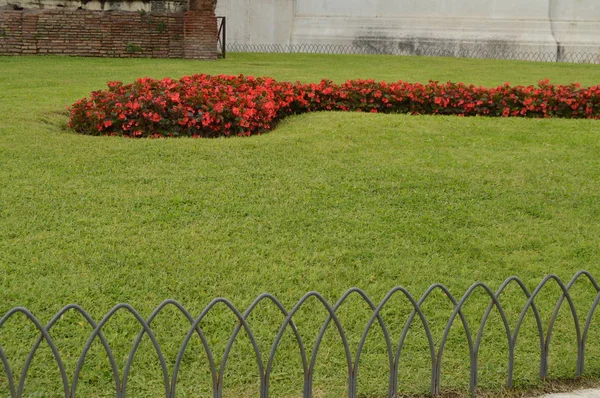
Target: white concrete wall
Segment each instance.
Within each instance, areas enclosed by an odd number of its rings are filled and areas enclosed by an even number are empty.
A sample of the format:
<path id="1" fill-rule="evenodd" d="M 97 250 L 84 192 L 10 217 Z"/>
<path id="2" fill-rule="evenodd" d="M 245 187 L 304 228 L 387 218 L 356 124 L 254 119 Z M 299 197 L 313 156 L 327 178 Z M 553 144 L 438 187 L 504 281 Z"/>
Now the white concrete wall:
<path id="1" fill-rule="evenodd" d="M 291 40 L 294 18 L 294 0 L 218 0 L 216 12 L 217 16 L 227 16 L 227 42 L 238 43 L 281 44 L 289 44 Z"/>
<path id="2" fill-rule="evenodd" d="M 550 0 L 551 4 L 550 11 L 550 15 L 552 23 L 552 30 L 556 40 L 565 51 L 600 52 L 600 0 Z"/>
<path id="3" fill-rule="evenodd" d="M 559 43 L 563 52 L 600 52 L 600 0 L 218 0 L 217 13 L 228 17 L 228 42 L 244 44 L 350 44 L 375 47 L 383 51 L 416 53 L 434 50 L 448 51 L 449 55 L 471 50 L 486 50 L 513 52 L 532 52 L 557 53 Z"/>
<path id="4" fill-rule="evenodd" d="M 335 16 L 352 17 L 356 16 L 376 18 L 381 17 L 473 17 L 479 18 L 504 17 L 511 17 L 517 14 L 524 18 L 538 17 L 545 11 L 547 17 L 548 7 L 548 0 L 411 0 L 298 0 L 297 9 L 297 14 L 304 16 Z"/>

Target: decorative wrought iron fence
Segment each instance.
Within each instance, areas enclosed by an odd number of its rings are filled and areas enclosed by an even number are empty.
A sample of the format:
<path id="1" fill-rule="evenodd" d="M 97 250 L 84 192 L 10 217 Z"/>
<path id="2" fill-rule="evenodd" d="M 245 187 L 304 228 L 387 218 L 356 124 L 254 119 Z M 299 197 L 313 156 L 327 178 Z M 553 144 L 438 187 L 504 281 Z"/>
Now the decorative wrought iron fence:
<path id="1" fill-rule="evenodd" d="M 454 48 L 450 47 L 446 48 L 433 47 L 415 48 L 408 50 L 400 46 L 372 43 L 367 42 L 363 44 L 340 45 L 334 44 L 252 44 L 228 43 L 227 50 L 231 52 L 274 53 L 305 53 L 387 55 L 418 56 L 447 57 L 487 59 L 520 60 L 525 61 L 600 64 L 600 53 L 574 52 L 559 51 L 555 52 L 521 52 L 499 51 L 484 49 Z"/>
<path id="2" fill-rule="evenodd" d="M 385 341 L 389 380 L 388 397 L 398 396 L 398 375 L 401 357 L 409 329 L 414 322 L 418 322 L 425 332 L 431 364 L 431 394 L 440 394 L 441 364 L 451 327 L 455 320 L 462 324 L 468 345 L 470 362 L 470 389 L 473 393 L 478 385 L 478 359 L 484 330 L 494 308 L 500 316 L 508 348 L 506 386 L 512 387 L 516 342 L 528 311 L 534 315 L 536 332 L 539 336 L 539 377 L 543 379 L 548 375 L 548 354 L 558 314 L 565 301 L 572 316 L 576 339 L 576 352 L 572 353 L 576 365 L 575 376 L 582 375 L 586 364 L 585 352 L 593 316 L 600 300 L 600 287 L 591 274 L 581 270 L 567 284 L 555 275 L 546 276 L 533 291 L 528 290 L 525 283 L 517 277 L 510 277 L 495 291 L 481 281 L 473 284 L 461 298 L 453 296 L 448 288 L 441 284 L 434 284 L 418 299 L 403 287 L 394 287 L 377 305 L 359 288 L 350 289 L 333 305 L 317 292 L 308 292 L 289 311 L 274 295 L 262 294 L 242 313 L 228 299 L 218 298 L 209 303 L 195 318 L 179 303 L 173 300 L 163 301 L 146 320 L 128 304 L 115 305 L 98 323 L 81 307 L 73 304 L 65 307 L 44 326 L 28 309 L 20 307 L 13 308 L 0 319 L 0 330 L 10 318 L 18 314 L 24 314 L 40 334 L 28 355 L 17 382 L 5 352 L 0 344 L 0 355 L 11 397 L 23 397 L 25 381 L 35 354 L 43 343 L 49 346 L 59 371 L 65 398 L 76 396 L 80 375 L 90 348 L 94 342 L 100 341 L 108 359 L 117 397 L 125 397 L 133 359 L 144 337 L 148 336 L 159 360 L 165 397 L 174 398 L 183 356 L 194 335 L 199 337 L 208 360 L 212 382 L 213 397 L 222 397 L 224 373 L 232 347 L 242 330 L 251 342 L 258 370 L 261 398 L 269 397 L 274 359 L 285 331 L 291 331 L 298 346 L 304 377 L 303 397 L 311 397 L 317 357 L 327 329 L 331 326 L 338 333 L 344 351 L 348 398 L 358 397 L 357 382 L 360 360 L 368 336 L 374 325 L 379 325 Z M 92 329 L 77 362 L 72 381 L 68 377 L 64 362 L 50 333 L 57 322 L 69 311 L 78 312 Z M 151 327 L 153 320 L 167 307 L 172 307 L 185 316 L 190 326 L 182 341 L 171 372 L 164 354 Z M 123 374 L 119 372 L 115 357 L 102 329 L 121 310 L 133 315 L 139 324 L 139 332 L 128 355 Z M 200 324 L 217 304 L 225 305 L 237 320 L 219 362 L 214 354 Z M 257 306 L 264 300 L 274 304 L 285 318 L 268 352 L 260 350 L 254 333 L 247 320 Z M 353 356 L 349 341 L 339 317 L 338 310 L 352 296 L 358 296 L 366 303 L 372 312 Z M 328 314 L 312 347 L 305 345 L 293 317 L 309 299 L 316 299 Z M 441 291 L 454 307 L 437 346 L 427 317 L 421 308 L 432 292 Z M 383 310 L 397 294 L 406 300 L 412 309 L 395 347 L 387 323 L 381 315 Z M 535 300 L 547 284 L 557 284 L 561 293 L 554 306 L 548 325 L 545 329 Z M 511 326 L 501 302 L 501 295 L 513 284 L 526 300 L 515 325 Z M 587 279 L 595 291 L 595 298 L 586 314 L 581 316 L 574 303 L 571 290 L 577 281 Z M 478 325 L 470 325 L 463 312 L 465 304 L 476 291 L 483 292 L 489 301 Z"/>

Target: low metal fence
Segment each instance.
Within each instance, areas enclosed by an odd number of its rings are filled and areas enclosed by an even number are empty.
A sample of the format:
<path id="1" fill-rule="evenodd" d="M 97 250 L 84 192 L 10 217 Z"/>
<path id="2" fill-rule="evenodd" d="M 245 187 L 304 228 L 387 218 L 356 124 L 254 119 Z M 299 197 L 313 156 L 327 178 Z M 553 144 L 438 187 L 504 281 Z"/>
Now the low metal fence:
<path id="1" fill-rule="evenodd" d="M 453 296 L 448 288 L 441 284 L 432 284 L 419 299 L 402 287 L 394 287 L 377 305 L 359 288 L 350 289 L 335 303 L 330 303 L 318 292 L 308 292 L 291 309 L 287 309 L 277 298 L 270 294 L 262 294 L 244 311 L 239 310 L 228 299 L 218 298 L 210 302 L 195 318 L 179 303 L 173 300 L 163 301 L 146 320 L 129 304 L 120 304 L 111 309 L 98 323 L 79 305 L 67 305 L 44 326 L 29 310 L 21 307 L 12 308 L 0 320 L 0 330 L 10 318 L 23 313 L 35 327 L 39 336 L 33 345 L 17 380 L 5 352 L 0 344 L 0 355 L 11 397 L 24 397 L 24 384 L 34 356 L 42 344 L 47 344 L 59 369 L 64 397 L 76 397 L 80 375 L 90 348 L 94 342 L 100 341 L 109 361 L 116 397 L 126 397 L 127 385 L 133 359 L 143 338 L 148 336 L 159 360 L 165 397 L 175 398 L 179 373 L 185 351 L 193 337 L 197 335 L 200 339 L 210 367 L 213 397 L 222 397 L 224 373 L 232 347 L 242 331 L 251 343 L 258 372 L 261 398 L 269 397 L 274 359 L 285 331 L 291 331 L 298 346 L 304 378 L 302 395 L 307 398 L 313 395 L 313 378 L 318 354 L 326 332 L 331 327 L 338 333 L 345 355 L 344 373 L 347 377 L 348 398 L 356 398 L 360 358 L 363 353 L 367 337 L 375 325 L 379 327 L 385 340 L 387 369 L 380 369 L 389 375 L 388 397 L 395 397 L 399 394 L 398 377 L 400 362 L 408 332 L 414 321 L 425 331 L 431 364 L 430 375 L 431 394 L 440 394 L 441 364 L 451 328 L 455 320 L 463 326 L 469 350 L 470 391 L 476 391 L 478 384 L 478 359 L 484 330 L 492 312 L 496 310 L 502 321 L 502 327 L 508 348 L 506 382 L 507 388 L 513 385 L 516 343 L 527 313 L 533 314 L 539 347 L 539 378 L 546 378 L 548 374 L 548 355 L 558 314 L 563 305 L 567 306 L 572 316 L 577 348 L 572 359 L 576 363 L 575 376 L 582 376 L 586 363 L 585 352 L 593 316 L 600 300 L 600 287 L 591 274 L 581 270 L 567 284 L 555 275 L 546 276 L 533 291 L 528 290 L 525 283 L 517 277 L 510 277 L 495 291 L 482 282 L 474 283 L 461 298 Z M 52 327 L 70 310 L 79 313 L 92 330 L 80 354 L 71 381 L 68 376 L 57 345 L 51 336 Z M 152 321 L 167 307 L 175 308 L 189 321 L 189 329 L 182 341 L 171 372 L 162 350 L 152 329 Z M 120 311 L 126 311 L 134 316 L 140 327 L 128 356 L 123 373 L 120 373 L 111 347 L 103 332 L 104 325 Z M 228 340 L 222 358 L 216 359 L 201 325 L 202 321 L 216 305 L 225 305 L 238 320 Z M 278 328 L 278 332 L 268 351 L 261 351 L 248 320 L 255 308 L 264 300 L 273 303 L 285 319 Z M 349 298 L 356 296 L 363 300 L 372 313 L 353 355 L 349 340 L 337 311 Z M 307 301 L 315 298 L 328 314 L 321 327 L 314 345 L 306 346 L 293 318 Z M 424 303 L 435 292 L 443 292 L 453 307 L 440 340 L 436 343 L 427 318 L 422 308 Z M 388 323 L 382 318 L 382 311 L 397 294 L 410 304 L 411 310 L 397 344 L 393 344 Z M 500 298 L 510 285 L 516 288 L 526 301 L 515 324 L 511 326 Z M 549 307 L 553 309 L 548 325 L 544 328 L 536 300 L 543 288 L 554 283 L 561 291 L 557 301 Z M 595 290 L 595 297 L 585 315 L 579 312 L 572 297 L 572 288 L 578 280 L 587 280 Z M 482 292 L 489 301 L 478 325 L 469 324 L 463 312 L 464 305 L 475 292 Z"/>
<path id="2" fill-rule="evenodd" d="M 227 43 L 227 52 L 273 53 L 307 53 L 330 54 L 351 54 L 384 55 L 419 56 L 489 59 L 516 60 L 542 62 L 554 62 L 600 64 L 600 53 L 584 52 L 570 52 L 558 51 L 554 52 L 500 51 L 481 48 L 472 49 L 466 48 L 454 48 L 450 46 L 446 48 L 433 47 L 415 48 L 407 49 L 403 46 L 381 43 L 383 44 L 365 42 L 359 45 L 351 44 L 347 45 L 331 44 L 255 44 Z"/>

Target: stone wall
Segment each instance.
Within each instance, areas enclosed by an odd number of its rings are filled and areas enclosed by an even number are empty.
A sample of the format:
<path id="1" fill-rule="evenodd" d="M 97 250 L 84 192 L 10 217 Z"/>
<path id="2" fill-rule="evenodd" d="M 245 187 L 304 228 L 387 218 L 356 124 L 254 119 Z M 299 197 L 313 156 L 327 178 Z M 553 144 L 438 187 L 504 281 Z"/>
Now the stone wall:
<path id="1" fill-rule="evenodd" d="M 117 11 L 59 10 L 45 10 L 0 11 L 0 55 L 39 54 L 51 54 L 81 56 L 112 57 L 142 57 L 212 59 L 216 59 L 217 23 L 213 12 L 200 11 L 189 13 L 150 13 Z"/>
<path id="2" fill-rule="evenodd" d="M 182 13 L 188 10 L 188 0 L 94 0 L 0 0 L 0 10 L 29 9 L 40 9 L 47 10 L 54 9 L 73 10 L 77 9 L 97 11 L 118 11 L 151 12 L 160 13 L 164 12 L 177 13 Z"/>

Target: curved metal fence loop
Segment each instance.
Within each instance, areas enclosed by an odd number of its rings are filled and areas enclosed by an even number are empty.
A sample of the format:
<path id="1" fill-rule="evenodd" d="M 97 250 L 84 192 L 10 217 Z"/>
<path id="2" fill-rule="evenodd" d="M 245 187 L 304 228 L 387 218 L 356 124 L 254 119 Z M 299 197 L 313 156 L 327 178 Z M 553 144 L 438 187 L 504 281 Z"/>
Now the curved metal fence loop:
<path id="1" fill-rule="evenodd" d="M 61 319 L 64 314 L 71 310 L 73 310 L 79 313 L 94 330 L 97 326 L 89 314 L 82 308 L 78 305 L 72 304 L 64 307 L 52 318 L 46 326 L 45 329 L 49 332 L 58 320 Z M 113 379 L 115 383 L 115 390 L 119 391 L 121 384 L 120 377 L 117 365 L 109 345 L 104 335 L 100 331 L 99 337 L 108 357 L 113 375 Z M 35 354 L 44 337 L 41 334 L 36 341 L 27 358 L 22 371 L 22 378 L 25 377 Z M 22 390 L 20 390 L 18 395 L 22 395 Z"/>
<path id="2" fill-rule="evenodd" d="M 595 311 L 600 301 L 600 291 L 596 296 L 592 305 L 588 313 L 582 336 L 581 345 L 581 353 L 580 364 L 581 374 L 583 374 L 585 370 L 585 350 L 589 329 L 591 325 Z"/>
<path id="3" fill-rule="evenodd" d="M 51 350 L 54 358 L 57 363 L 61 376 L 65 398 L 69 398 L 69 381 L 64 367 L 64 363 L 57 348 L 48 332 L 40 322 L 30 311 L 23 307 L 15 307 L 7 312 L 0 320 L 0 329 L 4 325 L 9 318 L 18 313 L 25 315 L 29 321 L 33 323 L 43 336 Z M 19 398 L 22 396 L 26 378 L 26 374 L 22 374 L 20 378 L 16 394 Z M 9 365 L 9 370 L 12 376 L 14 377 Z M 8 359 L 4 364 L 8 366 Z"/>
<path id="4" fill-rule="evenodd" d="M 377 319 L 383 333 L 387 349 L 389 366 L 389 387 L 388 387 L 390 396 L 393 396 L 394 387 L 393 374 L 393 349 L 389 332 L 384 321 L 376 307 L 372 301 L 364 291 L 358 288 L 352 288 L 345 292 L 335 305 L 334 308 L 335 313 L 351 294 L 358 294 L 369 307 L 371 311 L 375 311 L 374 315 Z M 360 356 L 368 334 L 374 322 L 369 322 L 362 335 L 357 349 L 353 367 L 353 383 L 352 390 L 354 396 L 357 396 L 358 368 L 359 368 Z"/>
<path id="5" fill-rule="evenodd" d="M 438 289 L 442 291 L 451 302 L 456 309 L 458 305 L 458 302 L 447 287 L 440 283 L 436 283 L 429 287 L 418 302 L 419 309 L 420 308 L 432 292 Z M 440 361 L 441 357 L 439 349 L 438 350 L 435 362 L 435 366 L 432 381 L 433 389 L 432 394 L 436 395 L 441 393 L 440 379 L 438 370 L 441 369 L 441 365 Z M 473 346 L 472 335 L 468 326 L 467 320 L 462 311 L 462 308 L 458 308 L 457 314 L 460 318 L 467 337 L 469 352 L 473 353 Z M 414 310 L 409 318 L 409 322 L 411 322 L 415 315 Z M 403 339 L 407 336 L 403 333 Z M 401 344 L 399 344 L 399 349 L 401 348 Z M 405 333 L 409 333 L 407 329 Z"/>
<path id="6" fill-rule="evenodd" d="M 366 294 L 365 292 L 358 288 L 351 288 L 345 292 L 332 308 L 333 312 L 337 314 L 337 312 L 342 305 L 346 302 L 348 298 L 354 294 L 359 295 L 367 304 L 373 312 L 376 308 L 374 304 Z M 357 396 L 357 391 L 358 363 L 360 355 L 368 330 L 366 330 L 359 344 L 357 351 L 356 357 L 352 366 L 350 392 L 348 393 L 352 396 Z M 382 329 L 386 343 L 388 354 L 388 358 L 391 371 L 393 364 L 393 356 L 391 340 L 388 331 L 382 318 L 378 313 L 377 318 Z M 318 352 L 327 327 L 331 321 L 331 316 L 328 317 L 322 327 L 315 343 L 314 352 Z M 311 359 L 312 370 L 314 370 L 314 363 L 316 360 L 316 356 Z M 389 388 L 391 392 L 392 387 L 392 381 L 390 375 Z"/>
<path id="7" fill-rule="evenodd" d="M 596 281 L 590 273 L 584 270 L 576 273 L 566 286 L 566 289 L 569 293 L 576 282 L 583 278 L 587 279 L 592 285 L 596 291 L 596 293 L 600 293 L 600 287 Z M 582 334 L 581 340 L 578 343 L 578 354 L 577 371 L 578 375 L 583 374 L 584 362 L 584 356 L 585 342 Z M 548 338 L 550 338 L 556 320 L 561 307 L 566 297 L 563 293 L 555 306 L 548 329 Z M 590 310 L 592 315 L 595 309 L 593 306 Z M 576 322 L 580 325 L 579 321 Z M 586 325 L 587 327 L 587 320 Z"/>
<path id="8" fill-rule="evenodd" d="M 441 384 L 441 366 L 443 353 L 448 336 L 452 325 L 458 314 L 462 309 L 468 299 L 476 289 L 481 288 L 488 294 L 499 312 L 502 319 L 507 336 L 507 340 L 510 360 L 510 354 L 514 349 L 511 339 L 511 330 L 505 313 L 502 306 L 492 290 L 485 284 L 481 282 L 477 282 L 471 286 L 456 305 L 454 310 L 446 325 L 440 344 L 438 352 L 437 371 L 437 381 Z M 469 345 L 470 355 L 470 392 L 473 393 L 476 387 L 476 377 L 478 370 L 478 362 L 477 364 L 479 345 Z M 465 333 L 471 334 L 468 326 L 468 322 L 464 321 Z M 507 387 L 512 387 L 512 380 L 509 373 L 509 377 L 507 381 Z M 487 322 L 487 318 L 482 319 L 483 325 Z M 440 384 L 438 384 L 438 391 L 442 390 Z"/>
<path id="9" fill-rule="evenodd" d="M 531 294 L 523 282 L 515 276 L 511 276 L 502 284 L 495 294 L 496 299 L 498 300 L 507 287 L 513 283 L 517 284 L 526 297 L 526 300 L 530 298 Z M 488 318 L 495 304 L 493 299 L 488 306 L 482 319 L 476 340 L 476 352 L 478 352 L 484 328 Z M 540 340 L 540 352 L 542 352 L 544 347 L 544 337 L 543 327 L 540 315 L 536 305 L 532 302 L 531 307 L 534 314 Z M 514 374 L 514 370 L 516 342 L 511 334 L 510 341 L 512 345 L 512 350 L 509 349 L 508 376 L 508 380 L 512 381 Z M 474 374 L 474 384 L 477 385 L 478 374 Z M 543 371 L 540 367 L 540 378 Z"/>
<path id="10" fill-rule="evenodd" d="M 1 345 L 0 346 L 0 361 L 1 359 L 4 367 L 8 385 L 11 398 L 15 398 L 17 397 L 15 388 L 14 383 L 14 376 L 7 357 Z"/>
<path id="11" fill-rule="evenodd" d="M 513 341 L 516 346 L 518 334 L 524 320 L 526 313 L 539 293 L 546 285 L 549 281 L 555 281 L 559 287 L 567 297 L 573 318 L 576 330 L 578 351 L 581 350 L 581 336 L 580 327 L 576 311 L 571 298 L 565 286 L 557 275 L 552 274 L 545 277 L 538 285 L 531 295 L 524 307 L 520 315 L 517 323 L 513 332 Z M 544 339 L 544 345 L 542 350 L 541 367 L 544 371 L 541 375 L 542 379 L 546 378 L 548 373 L 548 356 L 550 340 L 547 329 Z M 555 320 L 555 319 L 550 321 L 552 326 Z M 580 357 L 580 353 L 578 352 L 578 359 Z"/>
<path id="12" fill-rule="evenodd" d="M 157 353 L 163 375 L 163 380 L 165 388 L 165 396 L 168 397 L 170 393 L 169 376 L 168 370 L 165 359 L 159 344 L 149 326 L 135 309 L 128 304 L 118 304 L 100 321 L 88 339 L 80 356 L 75 369 L 72 386 L 71 397 L 75 398 L 77 385 L 79 380 L 79 376 L 83 367 L 88 352 L 95 339 L 100 333 L 102 329 L 105 325 L 119 310 L 123 309 L 132 314 L 148 335 Z M 124 388 L 125 384 L 121 384 L 121 389 L 116 391 L 116 397 L 124 397 L 126 393 Z M 135 355 L 136 350 L 132 349 L 131 356 Z"/>
<path id="13" fill-rule="evenodd" d="M 248 308 L 243 315 L 245 321 L 248 318 L 257 305 L 264 300 L 269 300 L 278 308 L 283 315 L 287 318 L 289 314 L 283 304 L 272 295 L 267 293 L 264 293 L 259 296 Z M 297 344 L 298 344 L 302 361 L 304 378 L 306 379 L 308 372 L 308 363 L 304 345 L 300 334 L 294 322 L 292 320 L 289 324 L 295 336 Z M 231 345 L 228 344 L 224 356 L 225 361 L 227 359 L 234 341 L 241 328 L 241 324 L 238 324 L 230 338 Z M 265 395 L 267 397 L 270 385 L 270 370 L 268 366 L 264 378 L 265 388 L 264 386 Z M 269 356 L 269 362 L 275 359 Z"/>
<path id="14" fill-rule="evenodd" d="M 270 375 L 276 350 L 283 336 L 285 330 L 295 314 L 309 298 L 315 297 L 325 308 L 329 314 L 328 320 L 322 325 L 319 336 L 324 335 L 324 331 L 330 322 L 329 317 L 334 320 L 344 347 L 348 371 L 348 384 L 350 388 L 352 369 L 352 360 L 348 342 L 342 326 L 333 309 L 320 293 L 316 292 L 309 292 L 302 297 L 289 313 L 284 322 L 280 328 L 275 340 L 273 343 L 266 370 L 266 375 Z M 304 391 L 307 398 L 312 397 L 312 384 L 316 359 L 318 352 L 318 348 L 321 340 L 317 337 L 313 350 L 308 370 L 308 375 L 305 381 L 305 386 Z M 265 393 L 265 398 L 268 397 L 268 389 Z M 350 395 L 351 390 L 348 391 Z"/>
<path id="15" fill-rule="evenodd" d="M 265 379 L 264 365 L 258 344 L 243 314 L 228 300 L 223 300 L 222 303 L 226 305 L 235 315 L 238 319 L 238 322 L 242 324 L 254 348 L 260 377 L 260 391 L 265 391 Z M 235 337 L 238 335 L 232 335 L 225 348 L 218 376 L 219 397 L 222 397 L 223 382 L 223 378 L 225 371 L 229 353 L 235 341 Z"/>
<path id="16" fill-rule="evenodd" d="M 195 319 L 192 316 L 180 303 L 175 300 L 165 300 L 153 311 L 146 322 L 149 327 L 156 316 L 167 306 L 172 305 L 182 313 L 192 325 Z M 125 395 L 129 373 L 134 357 L 134 355 L 137 350 L 146 331 L 144 327 L 139 333 L 130 352 L 124 370 L 121 390 L 124 397 Z M 213 390 L 215 390 L 217 385 L 217 372 L 212 351 L 205 336 L 200 328 L 197 328 L 196 331 L 202 343 L 209 362 L 210 371 L 213 383 Z"/>
<path id="17" fill-rule="evenodd" d="M 253 334 L 249 326 L 243 316 L 229 300 L 222 298 L 218 298 L 211 301 L 194 321 L 185 338 L 182 343 L 175 362 L 171 382 L 171 395 L 168 395 L 169 398 L 175 398 L 177 377 L 185 351 L 195 331 L 202 320 L 214 306 L 220 303 L 224 304 L 237 318 L 244 328 L 251 342 L 256 357 L 260 379 L 260 390 L 264 392 L 264 368 L 259 347 Z M 222 397 L 223 379 L 223 372 L 225 368 L 227 359 L 223 355 L 217 380 L 217 391 L 213 391 L 213 396 L 218 397 Z M 230 347 L 236 340 L 229 342 L 226 348 L 226 352 Z"/>
<path id="18" fill-rule="evenodd" d="M 565 299 L 567 299 L 573 315 L 577 334 L 577 341 L 578 353 L 576 371 L 576 375 L 579 376 L 582 374 L 582 368 L 583 352 L 581 330 L 580 332 L 581 325 L 577 316 L 577 311 L 570 295 L 570 290 L 577 281 L 583 277 L 587 278 L 593 285 L 597 292 L 600 290 L 594 278 L 585 271 L 580 271 L 572 278 L 566 286 L 561 282 L 557 281 L 563 293 L 556 304 L 548 327 L 546 349 L 548 352 L 553 329 L 561 307 Z"/>
<path id="19" fill-rule="evenodd" d="M 393 360 L 393 368 L 390 377 L 393 383 L 390 393 L 390 397 L 397 397 L 398 387 L 399 363 L 404 342 L 415 314 L 418 314 L 424 328 L 429 345 L 432 365 L 431 374 L 431 391 L 433 394 L 434 388 L 434 376 L 436 359 L 435 350 L 435 346 L 432 334 L 428 324 L 428 321 L 414 297 L 403 287 L 395 287 L 385 296 L 375 310 L 367 325 L 361 338 L 360 349 L 357 354 L 356 362 L 358 363 L 360 353 L 368 332 L 372 326 L 376 319 L 380 317 L 380 312 L 388 302 L 397 292 L 401 292 L 409 301 L 413 307 L 413 311 L 406 323 L 404 328 L 395 354 Z"/>
<path id="20" fill-rule="evenodd" d="M 580 361 L 582 355 L 581 352 L 581 329 L 579 319 L 577 314 L 577 310 L 571 297 L 569 291 L 559 277 L 549 279 L 555 281 L 563 292 L 562 296 L 559 299 L 552 314 L 546 334 L 545 349 L 546 356 L 548 356 L 554 326 L 561 306 L 565 298 L 566 298 L 570 308 L 576 332 L 577 343 L 577 348 L 578 352 L 576 366 L 576 375 L 578 378 L 581 374 Z"/>
<path id="21" fill-rule="evenodd" d="M 570 290 L 575 283 L 583 277 L 589 281 L 597 292 L 599 292 L 600 290 L 600 286 L 597 282 L 596 280 L 591 273 L 585 270 L 584 270 L 577 272 L 570 281 L 567 287 Z"/>

